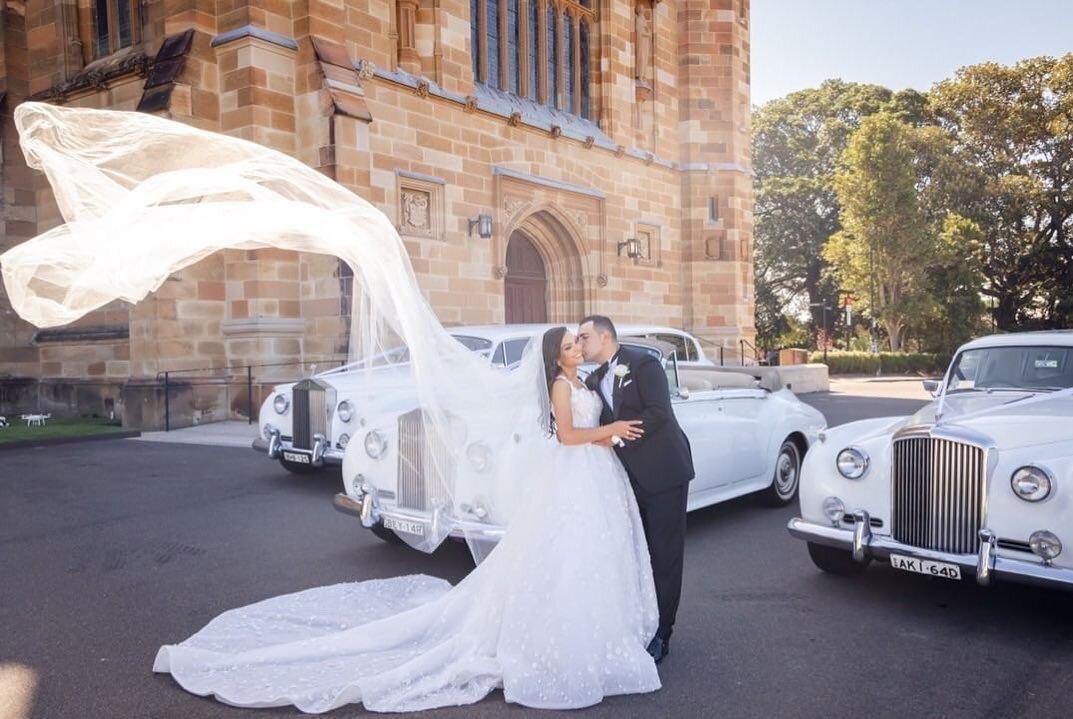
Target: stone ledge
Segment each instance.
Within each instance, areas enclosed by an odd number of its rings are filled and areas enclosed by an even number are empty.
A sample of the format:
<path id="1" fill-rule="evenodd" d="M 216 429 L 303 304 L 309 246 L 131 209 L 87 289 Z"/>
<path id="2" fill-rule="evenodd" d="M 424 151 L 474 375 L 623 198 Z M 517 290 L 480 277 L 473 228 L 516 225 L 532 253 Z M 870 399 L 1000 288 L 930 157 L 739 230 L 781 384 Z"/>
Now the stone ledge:
<path id="1" fill-rule="evenodd" d="M 111 342 L 129 340 L 129 326 L 98 326 L 96 327 L 72 327 L 40 330 L 34 334 L 33 340 L 34 344 L 58 343 Z"/>
<path id="2" fill-rule="evenodd" d="M 214 48 L 230 42 L 248 37 L 252 37 L 289 50 L 298 50 L 298 42 L 293 38 L 252 25 L 248 25 L 215 36 L 210 42 L 210 46 Z"/>
<path id="3" fill-rule="evenodd" d="M 493 166 L 493 175 L 503 176 L 574 193 L 586 195 L 602 199 L 607 197 L 606 193 L 596 189 L 573 184 L 561 181 L 528 174 L 518 171 L 498 166 Z"/>
<path id="4" fill-rule="evenodd" d="M 305 320 L 298 318 L 251 318 L 226 320 L 221 323 L 222 334 L 229 337 L 250 336 L 300 336 L 305 333 L 306 325 Z"/>

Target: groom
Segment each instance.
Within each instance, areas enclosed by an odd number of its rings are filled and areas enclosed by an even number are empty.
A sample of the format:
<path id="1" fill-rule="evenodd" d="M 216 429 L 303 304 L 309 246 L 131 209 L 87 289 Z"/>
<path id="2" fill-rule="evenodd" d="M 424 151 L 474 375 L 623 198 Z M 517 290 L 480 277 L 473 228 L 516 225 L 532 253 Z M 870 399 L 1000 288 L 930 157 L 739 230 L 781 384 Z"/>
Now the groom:
<path id="1" fill-rule="evenodd" d="M 643 437 L 615 449 L 625 467 L 636 497 L 650 553 L 660 618 L 656 634 L 647 649 L 658 663 L 666 656 L 681 593 L 688 484 L 694 476 L 690 446 L 673 413 L 666 374 L 659 361 L 648 353 L 620 347 L 613 322 L 605 316 L 593 315 L 582 320 L 577 333 L 585 360 L 602 363 L 587 379 L 588 387 L 600 395 L 604 403 L 601 425 L 620 420 L 642 420 Z"/>

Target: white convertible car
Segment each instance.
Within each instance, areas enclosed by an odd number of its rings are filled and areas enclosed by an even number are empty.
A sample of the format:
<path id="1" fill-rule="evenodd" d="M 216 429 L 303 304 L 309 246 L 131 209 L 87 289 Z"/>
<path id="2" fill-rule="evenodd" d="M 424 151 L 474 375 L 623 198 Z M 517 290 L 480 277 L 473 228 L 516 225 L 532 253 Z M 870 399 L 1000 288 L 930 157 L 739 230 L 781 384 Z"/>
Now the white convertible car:
<path id="1" fill-rule="evenodd" d="M 801 473 L 800 517 L 789 521 L 790 534 L 807 542 L 812 561 L 822 570 L 837 574 L 857 574 L 873 559 L 885 561 L 898 570 L 954 580 L 973 574 L 981 586 L 996 580 L 1073 589 L 1073 552 L 1063 550 L 1073 539 L 1073 332 L 1056 331 L 988 336 L 961 346 L 941 382 L 927 381 L 924 386 L 937 397 L 913 416 L 863 420 L 828 429 L 806 459 Z"/>
<path id="2" fill-rule="evenodd" d="M 265 454 L 293 473 L 302 474 L 342 463 L 344 451 L 351 438 L 360 433 L 366 417 L 384 412 L 399 404 L 405 405 L 412 401 L 411 379 L 406 363 L 405 347 L 385 355 L 385 366 L 370 374 L 352 364 L 321 373 L 298 382 L 278 385 L 261 406 L 259 416 L 261 435 L 253 444 L 253 449 Z M 485 356 L 491 365 L 509 367 L 519 360 L 529 339 L 536 334 L 556 325 L 500 325 L 457 327 L 448 330 L 462 345 Z M 618 329 L 623 337 L 645 337 L 671 343 L 685 360 L 679 365 L 693 369 L 711 368 L 715 366 L 705 355 L 698 341 L 688 333 L 671 328 L 646 325 L 624 325 Z"/>
<path id="3" fill-rule="evenodd" d="M 777 371 L 745 368 L 731 371 L 713 367 L 682 369 L 677 364 L 676 348 L 664 341 L 622 338 L 622 344 L 643 348 L 660 358 L 667 369 L 674 413 L 690 440 L 697 476 L 690 486 L 689 511 L 759 491 L 770 504 L 785 505 L 796 496 L 800 463 L 826 424 L 823 415 L 780 386 Z M 478 498 L 469 498 L 458 482 L 451 489 L 455 506 L 434 517 L 432 508 L 449 501 L 438 482 L 426 482 L 423 469 L 427 450 L 421 432 L 420 410 L 411 404 L 398 403 L 391 411 L 366 416 L 365 435 L 348 445 L 343 462 L 344 492 L 335 496 L 336 509 L 361 518 L 362 524 L 386 541 L 405 541 L 417 547 L 429 533 L 432 521 L 449 521 L 449 534 L 496 541 L 503 531 L 481 506 Z M 449 467 L 480 460 L 480 453 L 463 452 Z"/>

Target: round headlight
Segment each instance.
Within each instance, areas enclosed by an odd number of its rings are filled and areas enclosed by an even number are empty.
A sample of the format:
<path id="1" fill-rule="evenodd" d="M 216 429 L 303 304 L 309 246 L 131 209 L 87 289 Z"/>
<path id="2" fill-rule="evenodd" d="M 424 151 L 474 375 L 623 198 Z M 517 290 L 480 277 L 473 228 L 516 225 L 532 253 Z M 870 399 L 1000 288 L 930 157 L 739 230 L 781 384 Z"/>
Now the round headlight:
<path id="1" fill-rule="evenodd" d="M 337 444 L 340 449 L 345 449 L 349 442 L 350 437 L 347 433 L 342 433 L 337 440 Z"/>
<path id="2" fill-rule="evenodd" d="M 1050 561 L 1059 555 L 1062 550 L 1062 544 L 1056 535 L 1049 531 L 1041 530 L 1033 533 L 1029 539 L 1029 544 L 1032 552 L 1045 560 Z"/>
<path id="3" fill-rule="evenodd" d="M 263 439 L 270 440 L 273 433 L 277 431 L 273 425 L 266 423 L 263 427 L 262 432 Z"/>
<path id="4" fill-rule="evenodd" d="M 482 473 L 486 471 L 491 467 L 492 461 L 492 452 L 490 447 L 484 442 L 476 442 L 468 445 L 466 452 L 467 457 L 471 464 L 478 473 Z"/>
<path id="5" fill-rule="evenodd" d="M 350 402 L 345 400 L 339 404 L 337 408 L 337 413 L 341 421 L 345 423 L 349 423 L 353 416 L 353 408 Z"/>
<path id="6" fill-rule="evenodd" d="M 836 462 L 839 473 L 844 477 L 848 479 L 859 479 L 867 472 L 869 464 L 869 456 L 857 447 L 847 447 L 840 452 L 837 457 Z"/>
<path id="7" fill-rule="evenodd" d="M 844 503 L 838 497 L 827 497 L 823 502 L 822 509 L 828 520 L 835 524 L 840 523 L 845 513 Z"/>
<path id="8" fill-rule="evenodd" d="M 377 430 L 373 430 L 366 435 L 364 442 L 366 454 L 373 459 L 378 459 L 386 452 L 387 446 L 386 438 Z"/>
<path id="9" fill-rule="evenodd" d="M 1019 468 L 1012 473 L 1011 480 L 1011 488 L 1016 495 L 1023 500 L 1030 502 L 1038 502 L 1044 500 L 1051 494 L 1053 487 L 1053 482 L 1049 472 L 1038 466 L 1027 465 Z"/>
<path id="10" fill-rule="evenodd" d="M 282 415 L 288 411 L 290 402 L 286 395 L 281 394 L 277 394 L 273 401 L 273 408 L 277 414 Z"/>

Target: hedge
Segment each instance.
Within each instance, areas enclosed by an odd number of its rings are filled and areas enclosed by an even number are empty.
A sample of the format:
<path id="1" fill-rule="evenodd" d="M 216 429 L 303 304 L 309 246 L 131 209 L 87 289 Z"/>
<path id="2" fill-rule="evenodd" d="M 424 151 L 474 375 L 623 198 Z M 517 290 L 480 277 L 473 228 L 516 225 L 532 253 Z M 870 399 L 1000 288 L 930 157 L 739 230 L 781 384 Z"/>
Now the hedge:
<path id="1" fill-rule="evenodd" d="M 884 352 L 877 354 L 861 352 L 828 351 L 827 362 L 830 374 L 876 374 L 878 369 L 883 374 L 915 374 L 941 375 L 949 364 L 950 356 L 927 353 L 896 353 Z M 817 351 L 810 354 L 809 361 L 813 363 L 824 363 L 823 351 Z"/>

